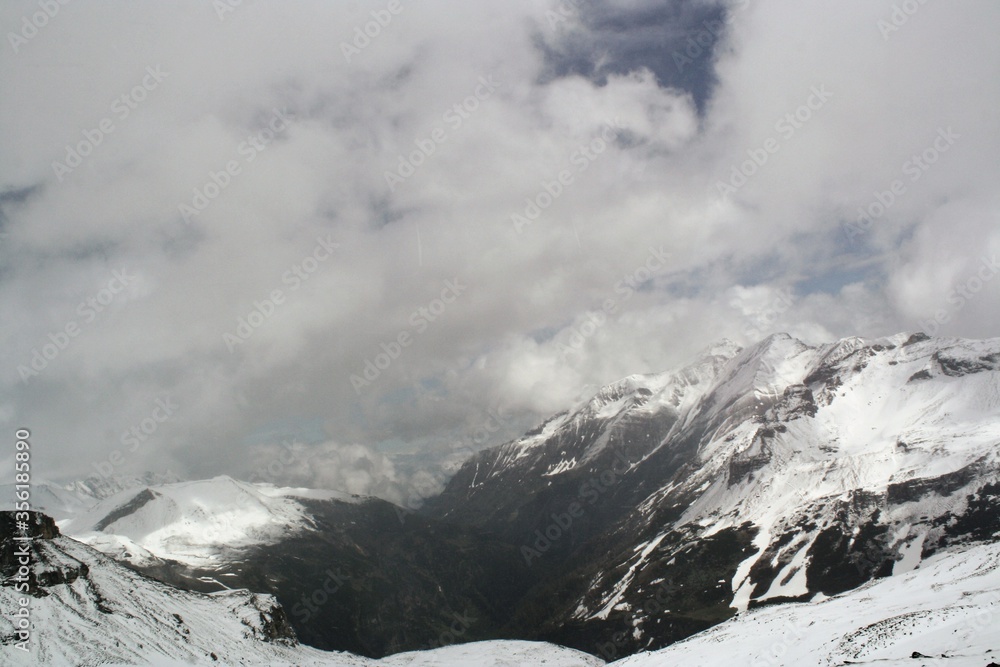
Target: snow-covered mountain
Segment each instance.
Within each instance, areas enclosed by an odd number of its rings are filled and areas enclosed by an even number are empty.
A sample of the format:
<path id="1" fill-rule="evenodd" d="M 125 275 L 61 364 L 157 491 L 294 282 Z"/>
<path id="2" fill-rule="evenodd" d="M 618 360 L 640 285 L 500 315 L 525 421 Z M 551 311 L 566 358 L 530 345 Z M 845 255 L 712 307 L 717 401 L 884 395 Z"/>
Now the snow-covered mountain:
<path id="1" fill-rule="evenodd" d="M 610 658 L 667 645 L 760 604 L 838 594 L 876 577 L 904 574 L 935 553 L 966 541 L 997 539 L 1000 524 L 1000 340 L 972 341 L 904 334 L 877 340 L 847 339 L 825 346 L 811 346 L 781 334 L 746 349 L 721 344 L 681 371 L 627 378 L 604 388 L 588 402 L 551 419 L 521 439 L 472 457 L 426 510 L 432 516 L 494 531 L 519 547 L 526 564 L 544 575 L 545 583 L 526 593 L 516 625 L 538 628 L 536 636 L 597 653 L 617 636 Z"/>
<path id="2" fill-rule="evenodd" d="M 178 477 L 171 473 L 157 473 L 148 472 L 138 475 L 125 475 L 113 474 L 105 476 L 93 475 L 84 479 L 76 479 L 62 482 L 49 480 L 32 479 L 32 507 L 59 521 L 71 518 L 92 508 L 104 499 L 133 490 L 141 490 L 150 486 L 168 484 L 181 481 Z M 1 484 L 0 489 L 0 509 L 13 509 L 14 484 Z"/>
<path id="3" fill-rule="evenodd" d="M 318 667 L 462 667 L 473 664 L 489 667 L 536 664 L 558 667 L 595 667 L 604 661 L 569 649 L 533 642 L 486 642 L 399 655 L 380 660 L 318 650 L 298 643 L 284 610 L 272 597 L 240 590 L 206 594 L 182 591 L 149 579 L 122 566 L 92 548 L 61 535 L 51 518 L 39 513 L 32 513 L 28 591 L 18 590 L 18 544 L 13 538 L 16 525 L 10 512 L 0 514 L 0 609 L 0 662 L 5 665 L 45 666 L 138 665 L 252 665 Z M 29 599 L 31 637 L 26 640 L 27 652 L 17 648 L 20 639 L 12 615 L 22 597 Z"/>
<path id="4" fill-rule="evenodd" d="M 61 535 L 50 518 L 38 513 L 32 515 L 28 591 L 16 588 L 18 564 L 15 556 L 20 546 L 13 538 L 15 528 L 12 513 L 0 513 L 1 563 L 5 579 L 0 594 L 6 614 L 0 619 L 4 664 L 25 665 L 93 665 L 105 663 L 139 664 L 156 657 L 203 664 L 219 659 L 226 663 L 237 663 L 243 657 L 265 661 L 293 660 L 297 643 L 284 612 L 271 597 L 237 591 L 206 595 L 181 591 L 150 580 L 123 567 L 93 549 Z M 17 641 L 16 627 L 8 615 L 19 607 L 17 597 L 28 598 L 33 638 L 28 640 L 28 652 L 15 648 Z"/>
<path id="5" fill-rule="evenodd" d="M 66 489 L 85 499 L 102 500 L 116 494 L 138 488 L 144 488 L 148 486 L 170 484 L 182 481 L 180 477 L 169 471 L 161 473 L 147 471 L 143 473 L 134 475 L 112 473 L 108 474 L 93 474 L 83 479 L 75 479 L 62 485 Z"/>
<path id="6" fill-rule="evenodd" d="M 32 481 L 32 507 L 58 520 L 67 518 L 90 508 L 97 502 L 96 498 L 78 492 L 67 485 L 55 483 L 40 479 Z M 15 503 L 15 484 L 0 484 L 0 510 L 13 510 Z"/>
<path id="7" fill-rule="evenodd" d="M 269 484 L 252 484 L 223 476 L 208 480 L 136 487 L 111 495 L 85 511 L 59 522 L 60 530 L 118 559 L 145 566 L 156 559 L 170 559 L 193 567 L 211 566 L 221 561 L 238 561 L 246 548 L 278 542 L 290 536 L 315 528 L 308 510 L 300 501 L 307 499 L 352 503 L 363 502 L 362 498 L 338 492 L 276 487 Z"/>
<path id="8" fill-rule="evenodd" d="M 797 602 L 805 609 L 828 609 L 819 602 L 890 576 L 876 586 L 934 585 L 944 564 L 1000 537 L 1000 339 L 976 341 L 903 334 L 876 340 L 848 339 L 816 347 L 780 334 L 745 349 L 723 341 L 680 370 L 624 378 L 516 440 L 468 459 L 443 492 L 416 515 L 380 500 L 246 483 L 224 477 L 198 482 L 141 485 L 118 491 L 60 520 L 60 528 L 142 573 L 202 594 L 240 587 L 276 596 L 301 640 L 317 648 L 346 650 L 374 657 L 429 646 L 461 618 L 460 642 L 505 638 L 549 641 L 613 660 L 641 651 L 655 651 L 740 615 L 725 628 Z M 875 619 L 881 612 L 874 606 L 856 618 Z"/>
<path id="9" fill-rule="evenodd" d="M 516 549 L 478 531 L 409 514 L 386 501 L 329 491 L 276 487 L 270 484 L 241 482 L 224 476 L 206 480 L 134 487 L 111 496 L 58 522 L 61 531 L 143 574 L 184 589 L 206 593 L 242 588 L 273 595 L 285 608 L 301 641 L 321 649 L 345 650 L 375 658 L 431 645 L 460 618 L 459 640 L 468 641 L 513 636 L 500 630 L 512 613 L 517 591 L 527 588 L 525 567 L 518 563 Z"/>

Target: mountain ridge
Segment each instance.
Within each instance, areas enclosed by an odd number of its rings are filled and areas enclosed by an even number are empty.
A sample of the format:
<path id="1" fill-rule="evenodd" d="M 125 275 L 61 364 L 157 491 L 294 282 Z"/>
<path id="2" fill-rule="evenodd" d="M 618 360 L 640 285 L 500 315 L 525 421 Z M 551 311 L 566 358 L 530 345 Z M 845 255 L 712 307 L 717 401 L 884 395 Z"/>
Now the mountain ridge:
<path id="1" fill-rule="evenodd" d="M 726 341 L 710 346 L 692 362 L 672 371 L 628 376 L 607 385 L 519 438 L 473 455 L 450 480 L 444 492 L 413 513 L 375 499 L 241 482 L 227 478 L 138 488 L 107 498 L 93 511 L 61 523 L 77 536 L 139 570 L 173 584 L 205 592 L 238 586 L 274 595 L 284 604 L 301 639 L 321 648 L 338 648 L 375 656 L 425 646 L 456 617 L 475 618 L 460 640 L 513 638 L 555 642 L 610 659 L 659 649 L 759 607 L 834 597 L 876 579 L 906 575 L 934 556 L 1000 538 L 1000 340 L 933 339 L 922 334 L 903 333 L 875 339 L 849 338 L 812 346 L 780 333 L 745 348 Z M 334 599 L 310 612 L 309 597 L 333 572 L 339 582 Z M 221 515 L 243 527 L 235 544 L 212 523 Z M 205 487 L 197 503 L 188 492 Z"/>
<path id="2" fill-rule="evenodd" d="M 626 652 L 666 645 L 751 607 L 844 592 L 875 578 L 908 571 L 939 550 L 974 539 L 994 540 L 1000 530 L 995 490 L 1000 438 L 1000 340 L 932 339 L 921 334 L 906 333 L 870 340 L 855 337 L 813 347 L 782 333 L 725 355 L 681 402 L 657 401 L 665 374 L 632 377 L 633 393 L 612 392 L 616 410 L 567 413 L 526 438 L 481 453 L 466 463 L 424 511 L 436 518 L 487 527 L 517 544 L 531 567 L 541 569 L 550 582 L 527 595 L 519 625 L 541 627 L 537 636 L 594 652 L 594 636 L 605 637 L 627 625 L 634 639 L 620 649 Z M 673 590 L 667 599 L 675 609 L 667 616 L 637 613 L 663 579 L 698 592 Z M 580 490 L 602 481 L 602 494 L 591 504 L 584 503 Z"/>

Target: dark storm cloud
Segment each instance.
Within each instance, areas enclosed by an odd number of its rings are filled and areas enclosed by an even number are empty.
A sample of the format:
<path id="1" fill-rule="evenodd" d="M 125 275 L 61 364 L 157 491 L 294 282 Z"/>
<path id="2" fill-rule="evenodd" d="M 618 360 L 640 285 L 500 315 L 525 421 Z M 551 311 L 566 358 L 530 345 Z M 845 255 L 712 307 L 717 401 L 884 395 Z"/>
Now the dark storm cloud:
<path id="1" fill-rule="evenodd" d="M 713 60 L 716 42 L 725 35 L 727 13 L 723 5 L 689 0 L 659 0 L 648 3 L 610 3 L 593 0 L 562 3 L 563 13 L 558 10 L 550 16 L 550 28 L 557 36 L 540 35 L 539 44 L 546 57 L 545 78 L 573 75 L 582 75 L 603 86 L 609 74 L 624 74 L 643 68 L 651 70 L 661 86 L 678 88 L 692 94 L 699 109 L 703 109 L 715 83 Z"/>

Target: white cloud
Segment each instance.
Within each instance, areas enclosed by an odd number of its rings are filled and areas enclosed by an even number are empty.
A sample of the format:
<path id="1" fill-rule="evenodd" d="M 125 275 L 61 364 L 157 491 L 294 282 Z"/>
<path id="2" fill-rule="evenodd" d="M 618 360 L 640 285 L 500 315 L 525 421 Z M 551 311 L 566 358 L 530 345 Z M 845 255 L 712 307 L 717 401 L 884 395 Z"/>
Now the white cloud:
<path id="1" fill-rule="evenodd" d="M 305 483 L 347 487 L 398 499 L 443 479 L 435 466 L 499 404 L 516 414 L 494 439 L 566 405 L 585 386 L 673 366 L 719 337 L 748 340 L 781 328 L 814 341 L 918 328 L 946 308 L 941 334 L 998 336 L 997 281 L 989 280 L 959 306 L 950 294 L 976 276 L 986 255 L 1000 251 L 996 200 L 1000 50 L 993 35 L 1000 8 L 988 1 L 927 3 L 886 40 L 877 24 L 893 12 L 889 1 L 737 3 L 714 64 L 718 80 L 700 116 L 688 92 L 658 85 L 654 59 L 671 62 L 672 46 L 636 57 L 633 71 L 602 70 L 600 80 L 554 75 L 541 44 L 563 39 L 546 25 L 545 6 L 525 0 L 490 7 L 443 1 L 407 6 L 349 63 L 340 47 L 381 3 L 247 3 L 221 21 L 206 4 L 66 6 L 32 41 L 0 56 L 0 81 L 16 94 L 0 99 L 0 184 L 6 220 L 0 246 L 0 308 L 15 315 L 1 324 L 3 424 L 32 426 L 41 445 L 36 464 L 50 476 L 77 474 L 119 447 L 118 436 L 163 393 L 178 397 L 179 411 L 127 465 L 182 469 L 195 476 L 230 472 L 252 435 L 277 419 L 323 420 L 328 441 L 316 467 L 288 475 Z M 51 166 L 107 117 L 115 129 L 60 183 Z M 81 329 L 37 377 L 21 382 L 17 369 L 72 321 Z M 123 266 L 137 277 L 90 322 L 77 310 Z M 403 333 L 411 343 L 359 394 L 349 378 Z M 240 170 L 189 224 L 178 210 L 233 160 Z M 511 222 L 562 173 L 573 178 L 520 234 Z M 768 158 L 737 191 L 723 200 L 716 184 L 769 144 Z M 224 339 L 277 291 L 283 298 L 231 355 Z M 149 66 L 169 73 L 123 118 L 112 105 L 142 82 Z M 433 136 L 434 152 L 391 190 L 384 176 Z M 898 180 L 903 184 L 885 211 L 856 235 L 846 227 Z M 625 298 L 619 283 L 642 268 L 654 247 L 670 258 Z M 262 150 L 241 151 L 243 143 L 266 128 L 277 108 L 292 119 Z M 303 280 L 287 277 L 311 255 L 321 237 L 340 245 Z M 912 165 L 948 127 L 959 137 L 925 170 Z M 444 281 L 458 279 L 469 288 L 436 312 Z M 1 23 L 14 26 L 35 4 L 6 3 Z M 616 307 L 590 334 L 580 333 L 610 298 Z M 619 124 L 600 152 L 582 153 L 616 119 Z M 652 5 L 621 2 L 606 11 L 637 11 Z M 805 106 L 808 120 L 786 120 Z M 610 47 L 593 59 L 614 62 Z M 16 191 L 37 185 L 19 204 Z M 593 27 L 576 16 L 573 31 Z M 819 105 L 816 90 L 833 93 Z"/>

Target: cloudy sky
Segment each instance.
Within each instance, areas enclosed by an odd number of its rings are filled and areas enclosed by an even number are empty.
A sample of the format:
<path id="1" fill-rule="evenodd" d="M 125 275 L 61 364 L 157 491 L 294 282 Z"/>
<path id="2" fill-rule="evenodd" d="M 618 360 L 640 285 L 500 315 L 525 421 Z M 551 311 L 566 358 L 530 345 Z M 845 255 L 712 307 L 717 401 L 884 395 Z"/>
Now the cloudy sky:
<path id="1" fill-rule="evenodd" d="M 781 330 L 813 343 L 918 330 L 949 336 L 999 336 L 1000 177 L 1000 5 L 993 0 L 897 1 L 697 0 L 338 2 L 58 2 L 3 2 L 0 59 L 0 422 L 11 443 L 19 426 L 32 430 L 35 479 L 170 471 L 182 477 L 231 476 L 376 494 L 407 504 L 437 489 L 453 462 L 474 449 L 501 442 L 600 385 L 626 375 L 672 368 L 725 336 L 744 345 Z M 0 462 L 13 471 L 13 444 Z"/>

